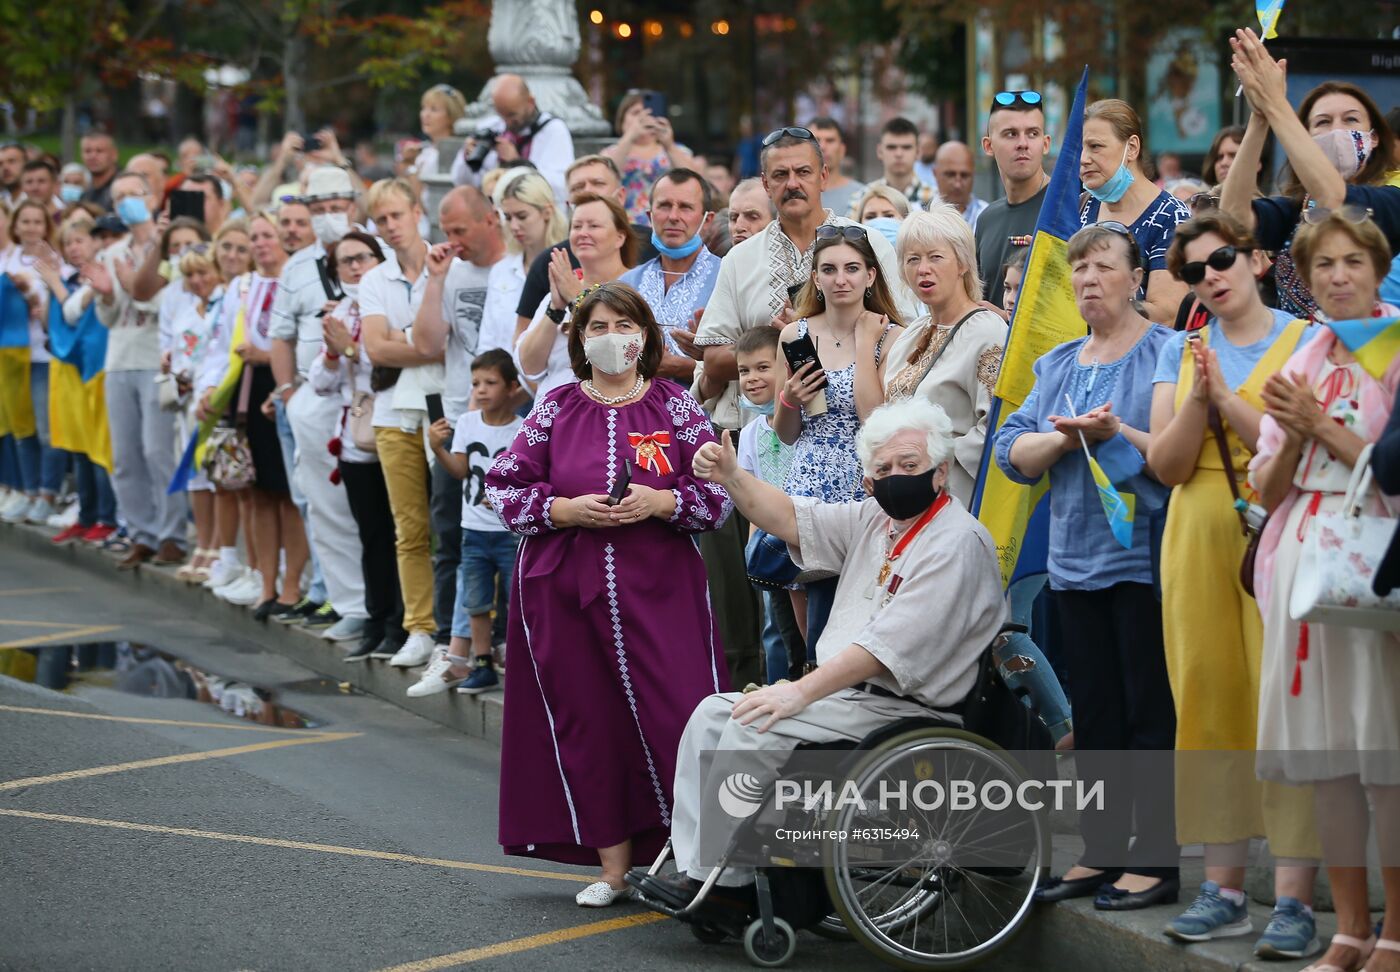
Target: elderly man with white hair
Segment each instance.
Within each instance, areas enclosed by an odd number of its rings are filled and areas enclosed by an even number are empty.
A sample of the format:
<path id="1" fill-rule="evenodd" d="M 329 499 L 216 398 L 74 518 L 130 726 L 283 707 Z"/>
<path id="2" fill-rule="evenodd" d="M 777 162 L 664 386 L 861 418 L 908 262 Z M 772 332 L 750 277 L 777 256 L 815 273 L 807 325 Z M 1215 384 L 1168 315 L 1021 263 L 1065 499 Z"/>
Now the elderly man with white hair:
<path id="1" fill-rule="evenodd" d="M 715 765 L 715 751 L 783 751 L 804 743 L 858 741 L 893 720 L 935 712 L 958 724 L 957 709 L 974 687 L 977 661 L 999 631 L 1006 614 L 993 540 L 946 488 L 953 443 L 950 423 L 941 408 L 923 399 L 911 399 L 876 408 L 856 437 L 870 499 L 830 504 L 786 494 L 739 468 L 731 439 L 702 447 L 693 460 L 695 475 L 724 486 L 739 510 L 757 526 L 784 540 L 800 568 L 840 573 L 831 619 L 816 647 L 819 667 L 797 681 L 772 685 L 750 693 L 710 695 L 692 713 L 680 745 L 674 791 L 671 838 L 679 875 L 671 878 L 629 876 L 648 898 L 678 907 L 688 902 L 710 871 L 722 843 L 742 821 L 707 822 L 703 849 L 697 845 L 704 794 L 714 792 L 733 766 Z M 716 881 L 721 887 L 741 887 L 753 881 L 751 870 L 730 866 Z"/>

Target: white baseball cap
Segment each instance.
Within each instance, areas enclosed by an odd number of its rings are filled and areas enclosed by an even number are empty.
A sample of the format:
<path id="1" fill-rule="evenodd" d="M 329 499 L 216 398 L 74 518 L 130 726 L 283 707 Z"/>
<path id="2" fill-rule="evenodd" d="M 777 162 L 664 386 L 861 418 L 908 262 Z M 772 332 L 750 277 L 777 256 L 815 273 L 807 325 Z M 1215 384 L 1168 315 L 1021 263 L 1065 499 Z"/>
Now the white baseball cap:
<path id="1" fill-rule="evenodd" d="M 330 199 L 347 198 L 353 199 L 358 195 L 349 175 L 344 169 L 336 166 L 320 166 L 310 170 L 304 200 L 308 202 Z"/>

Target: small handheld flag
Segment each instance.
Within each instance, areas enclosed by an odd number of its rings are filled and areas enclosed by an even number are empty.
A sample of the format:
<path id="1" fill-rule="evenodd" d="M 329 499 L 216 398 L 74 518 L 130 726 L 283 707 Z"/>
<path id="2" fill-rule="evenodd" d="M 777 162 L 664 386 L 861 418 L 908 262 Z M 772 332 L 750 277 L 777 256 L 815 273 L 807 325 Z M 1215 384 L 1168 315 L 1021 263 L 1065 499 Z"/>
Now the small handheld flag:
<path id="1" fill-rule="evenodd" d="M 1261 35 L 1263 39 L 1275 39 L 1278 35 L 1276 26 L 1284 4 L 1284 0 L 1256 0 L 1256 13 L 1261 29 Z"/>
<path id="2" fill-rule="evenodd" d="M 1133 530 L 1135 514 L 1135 496 L 1130 493 L 1120 494 L 1104 470 L 1090 453 L 1082 431 L 1079 431 L 1079 437 L 1111 531 L 1118 543 L 1127 550 L 1132 547 Z M 1065 394 L 1071 417 L 1075 417 L 1072 400 Z"/>
<path id="3" fill-rule="evenodd" d="M 1325 323 L 1368 373 L 1378 379 L 1382 379 L 1400 351 L 1400 317 L 1329 321 Z"/>

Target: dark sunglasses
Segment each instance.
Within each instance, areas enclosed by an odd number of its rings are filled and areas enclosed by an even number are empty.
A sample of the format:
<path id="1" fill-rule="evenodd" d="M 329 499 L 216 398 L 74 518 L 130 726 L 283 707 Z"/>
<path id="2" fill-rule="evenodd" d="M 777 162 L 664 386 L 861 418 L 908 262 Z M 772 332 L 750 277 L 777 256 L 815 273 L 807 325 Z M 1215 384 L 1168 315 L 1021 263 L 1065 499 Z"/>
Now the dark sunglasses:
<path id="1" fill-rule="evenodd" d="M 1222 272 L 1233 267 L 1241 253 L 1251 252 L 1249 248 L 1238 248 L 1227 244 L 1212 252 L 1205 261 L 1194 261 L 1183 264 L 1180 270 L 1180 279 L 1192 287 L 1204 279 L 1207 267 Z"/>
<path id="2" fill-rule="evenodd" d="M 1021 91 L 1002 91 L 993 96 L 993 110 L 1010 108 L 1019 103 L 1028 108 L 1042 108 L 1042 96 L 1039 92 L 1032 90 L 1023 90 Z"/>
<path id="3" fill-rule="evenodd" d="M 771 132 L 762 140 L 761 147 L 766 148 L 771 146 L 785 137 L 789 137 L 814 142 L 818 141 L 815 136 L 808 128 L 791 126 L 778 129 Z"/>
<path id="4" fill-rule="evenodd" d="M 865 229 L 857 225 L 849 225 L 843 226 L 831 224 L 823 224 L 816 229 L 815 236 L 816 240 L 829 240 L 842 239 L 852 242 L 867 240 L 868 235 Z"/>
<path id="5" fill-rule="evenodd" d="M 1219 199 L 1210 192 L 1199 192 L 1192 195 L 1187 202 L 1188 208 L 1195 214 L 1219 207 Z"/>
<path id="6" fill-rule="evenodd" d="M 278 197 L 277 202 L 280 204 L 303 204 L 304 200 L 303 197 L 296 195 L 285 195 Z"/>
<path id="7" fill-rule="evenodd" d="M 1334 214 L 1352 224 L 1360 224 L 1370 219 L 1374 213 L 1373 209 L 1353 204 L 1345 204 L 1335 209 L 1318 206 L 1307 207 L 1302 211 L 1301 218 L 1303 222 L 1313 225 L 1319 224 L 1327 220 Z"/>

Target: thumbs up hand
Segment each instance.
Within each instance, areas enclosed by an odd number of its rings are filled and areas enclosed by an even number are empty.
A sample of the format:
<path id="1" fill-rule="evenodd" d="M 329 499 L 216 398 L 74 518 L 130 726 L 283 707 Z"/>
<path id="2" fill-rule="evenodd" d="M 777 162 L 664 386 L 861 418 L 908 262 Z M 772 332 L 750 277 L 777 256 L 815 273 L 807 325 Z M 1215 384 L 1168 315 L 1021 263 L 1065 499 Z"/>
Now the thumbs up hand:
<path id="1" fill-rule="evenodd" d="M 696 452 L 692 463 L 694 474 L 701 479 L 722 484 L 738 471 L 738 464 L 732 431 L 723 429 L 719 441 L 707 443 Z"/>

